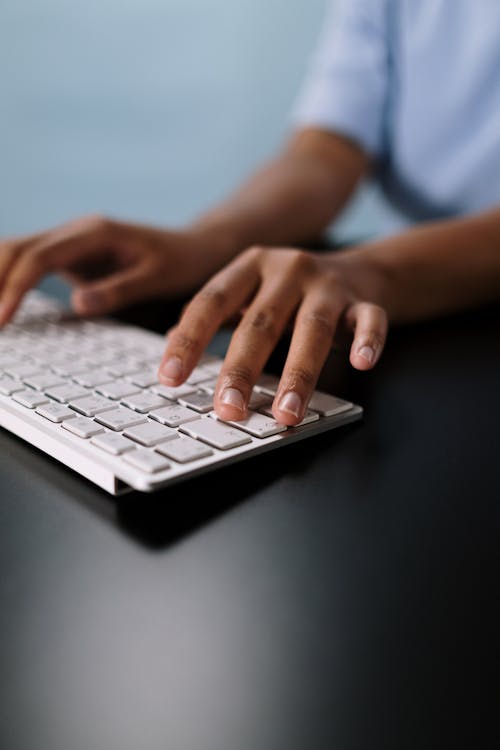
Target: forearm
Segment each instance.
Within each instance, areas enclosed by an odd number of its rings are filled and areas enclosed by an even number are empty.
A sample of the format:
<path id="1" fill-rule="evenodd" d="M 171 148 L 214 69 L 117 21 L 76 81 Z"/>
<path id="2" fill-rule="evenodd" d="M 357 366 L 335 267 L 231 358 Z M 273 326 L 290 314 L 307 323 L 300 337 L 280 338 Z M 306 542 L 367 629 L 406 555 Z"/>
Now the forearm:
<path id="1" fill-rule="evenodd" d="M 368 159 L 357 146 L 340 137 L 318 131 L 303 131 L 291 139 L 282 152 L 256 172 L 227 199 L 193 223 L 190 229 L 214 238 L 212 252 L 216 259 L 215 265 L 220 265 L 245 248 L 255 244 L 284 245 L 308 245 L 319 239 L 353 194 L 360 180 L 368 170 Z"/>
<path id="2" fill-rule="evenodd" d="M 455 312 L 500 300 L 500 207 L 490 211 L 470 217 L 427 224 L 386 239 L 375 241 L 340 253 L 348 266 L 370 269 L 367 274 L 360 273 L 366 281 L 365 294 L 386 309 L 391 322 L 409 322 Z"/>

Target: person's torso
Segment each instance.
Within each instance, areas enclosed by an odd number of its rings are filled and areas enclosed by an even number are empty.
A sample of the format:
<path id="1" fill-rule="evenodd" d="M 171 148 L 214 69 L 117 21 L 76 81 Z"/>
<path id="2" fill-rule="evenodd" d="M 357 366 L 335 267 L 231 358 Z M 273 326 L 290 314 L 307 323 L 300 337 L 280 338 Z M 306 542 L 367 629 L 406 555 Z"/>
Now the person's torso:
<path id="1" fill-rule="evenodd" d="M 386 126 L 386 155 L 381 162 L 380 179 L 387 197 L 394 206 L 413 220 L 476 212 L 500 203 L 500 0 L 388 0 L 389 78 Z"/>

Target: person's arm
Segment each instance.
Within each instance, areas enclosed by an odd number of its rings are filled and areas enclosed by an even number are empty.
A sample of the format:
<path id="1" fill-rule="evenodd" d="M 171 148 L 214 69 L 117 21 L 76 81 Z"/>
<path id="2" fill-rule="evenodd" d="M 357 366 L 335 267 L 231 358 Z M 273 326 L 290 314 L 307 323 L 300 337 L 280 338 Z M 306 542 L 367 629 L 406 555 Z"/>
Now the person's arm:
<path id="1" fill-rule="evenodd" d="M 259 169 L 219 206 L 208 212 L 191 225 L 193 229 L 212 232 L 221 237 L 220 246 L 226 248 L 222 261 L 229 260 L 227 249 L 229 243 L 229 257 L 254 244 L 307 246 L 321 240 L 326 229 L 331 224 L 354 194 L 360 182 L 371 171 L 371 160 L 362 148 L 351 140 L 338 134 L 316 128 L 303 128 L 294 133 L 275 157 Z"/>
<path id="2" fill-rule="evenodd" d="M 309 243 L 318 239 L 342 209 L 370 168 L 370 161 L 362 149 L 346 138 L 314 129 L 304 129 L 292 135 L 279 154 L 258 170 L 222 203 L 179 231 L 122 222 L 104 217 L 85 217 L 31 236 L 0 240 L 0 326 L 10 320 L 25 293 L 49 273 L 58 273 L 66 277 L 75 287 L 72 298 L 74 309 L 81 314 L 103 314 L 144 299 L 187 295 L 192 293 L 222 266 L 251 244 L 290 244 Z"/>
<path id="3" fill-rule="evenodd" d="M 367 284 L 362 294 L 383 307 L 391 323 L 404 323 L 439 316 L 498 301 L 500 297 L 500 206 L 480 214 L 424 224 L 389 238 L 376 240 L 339 253 L 339 259 Z"/>

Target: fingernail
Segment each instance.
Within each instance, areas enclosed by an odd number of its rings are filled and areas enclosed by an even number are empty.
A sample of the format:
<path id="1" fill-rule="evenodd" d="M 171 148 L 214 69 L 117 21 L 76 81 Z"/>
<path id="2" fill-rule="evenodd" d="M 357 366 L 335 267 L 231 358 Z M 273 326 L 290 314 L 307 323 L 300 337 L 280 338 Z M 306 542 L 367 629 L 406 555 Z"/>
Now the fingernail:
<path id="1" fill-rule="evenodd" d="M 171 380 L 176 381 L 182 376 L 183 368 L 181 359 L 177 356 L 172 356 L 166 361 L 162 367 L 161 372 L 164 377 Z"/>
<path id="2" fill-rule="evenodd" d="M 240 410 L 240 411 L 244 411 L 244 399 L 242 393 L 238 390 L 234 388 L 226 388 L 221 397 L 221 402 L 227 405 L 232 406 Z"/>
<path id="3" fill-rule="evenodd" d="M 285 394 L 279 403 L 279 409 L 286 412 L 290 413 L 297 417 L 300 417 L 302 413 L 302 401 L 300 397 L 296 392 L 290 391 Z"/>
<path id="4" fill-rule="evenodd" d="M 366 359 L 369 363 L 373 363 L 375 359 L 376 354 L 374 349 L 370 346 L 365 345 L 359 348 L 357 354 L 361 356 Z"/>

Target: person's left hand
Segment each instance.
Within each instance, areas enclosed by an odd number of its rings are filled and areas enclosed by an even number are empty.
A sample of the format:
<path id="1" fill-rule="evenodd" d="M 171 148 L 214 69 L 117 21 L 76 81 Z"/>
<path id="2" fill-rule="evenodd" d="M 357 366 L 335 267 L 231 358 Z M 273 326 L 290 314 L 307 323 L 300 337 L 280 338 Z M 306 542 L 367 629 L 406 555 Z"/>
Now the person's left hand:
<path id="1" fill-rule="evenodd" d="M 353 334 L 349 360 L 354 368 L 364 371 L 372 368 L 380 357 L 386 340 L 388 324 L 386 310 L 366 299 L 375 283 L 373 270 L 352 262 L 349 252 L 316 253 L 292 248 L 252 247 L 242 253 L 208 281 L 186 306 L 177 324 L 168 334 L 166 348 L 159 369 L 159 381 L 170 386 L 178 386 L 185 381 L 219 328 L 229 319 L 242 315 L 233 333 L 218 380 L 214 397 L 214 407 L 219 419 L 237 421 L 245 418 L 252 390 L 273 350 L 288 327 L 292 328 L 290 346 L 273 405 L 273 415 L 278 422 L 294 426 L 301 421 L 340 326 L 347 326 Z"/>

